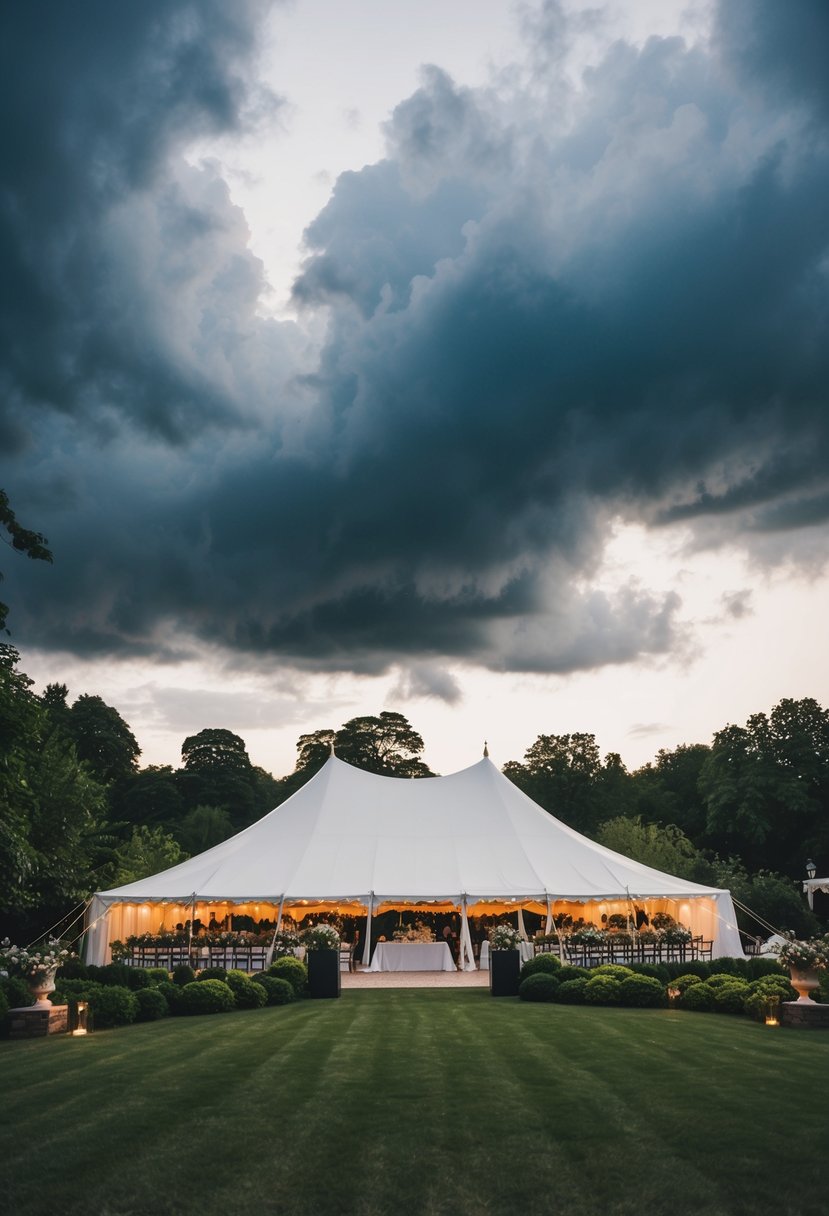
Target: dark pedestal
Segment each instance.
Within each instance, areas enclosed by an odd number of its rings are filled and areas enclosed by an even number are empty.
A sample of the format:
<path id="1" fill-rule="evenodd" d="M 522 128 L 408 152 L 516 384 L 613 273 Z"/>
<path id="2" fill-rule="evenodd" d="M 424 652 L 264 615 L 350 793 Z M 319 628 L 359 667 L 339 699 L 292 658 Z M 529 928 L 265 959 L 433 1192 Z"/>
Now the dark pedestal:
<path id="1" fill-rule="evenodd" d="M 308 950 L 305 960 L 308 971 L 308 983 L 309 993 L 312 998 L 335 998 L 340 996 L 341 987 L 340 964 L 339 950 L 324 950 Z"/>
<path id="2" fill-rule="evenodd" d="M 520 952 L 516 950 L 491 950 L 490 955 L 490 992 L 492 996 L 518 996 L 520 965 Z"/>
<path id="3" fill-rule="evenodd" d="M 63 1033 L 68 1032 L 68 1005 L 58 1005 L 51 1008 L 22 1007 L 10 1010 L 10 1039 L 27 1039 L 37 1037 L 44 1037 L 48 1034 Z"/>
<path id="4" fill-rule="evenodd" d="M 829 1004 L 811 1001 L 803 1002 L 782 1002 L 781 1007 L 781 1023 L 783 1027 L 808 1029 L 822 1029 L 829 1030 Z"/>

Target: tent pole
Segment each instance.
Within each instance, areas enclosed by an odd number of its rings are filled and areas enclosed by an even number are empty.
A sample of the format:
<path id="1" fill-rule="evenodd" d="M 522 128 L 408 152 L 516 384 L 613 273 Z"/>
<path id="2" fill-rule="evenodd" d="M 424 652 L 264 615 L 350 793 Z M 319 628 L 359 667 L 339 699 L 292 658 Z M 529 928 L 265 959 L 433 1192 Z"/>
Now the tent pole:
<path id="1" fill-rule="evenodd" d="M 284 893 L 280 900 L 277 920 L 271 943 L 266 955 L 266 967 L 270 966 L 272 962 L 276 939 L 281 929 L 282 914 L 284 901 Z"/>
<path id="2" fill-rule="evenodd" d="M 517 915 L 517 925 L 522 941 L 526 942 L 528 939 L 523 916 L 523 907 L 519 905 Z"/>
<path id="3" fill-rule="evenodd" d="M 193 923 L 195 919 L 196 907 L 196 893 L 193 891 L 192 898 L 191 915 L 188 933 L 188 958 L 192 961 Z"/>
<path id="4" fill-rule="evenodd" d="M 374 896 L 373 890 L 369 895 L 367 914 L 366 931 L 362 962 L 365 967 L 369 967 L 371 952 L 371 922 L 373 910 Z"/>
<path id="5" fill-rule="evenodd" d="M 549 936 L 552 928 L 553 922 L 551 902 L 549 893 L 546 893 L 546 901 L 547 913 L 545 925 L 545 936 Z"/>

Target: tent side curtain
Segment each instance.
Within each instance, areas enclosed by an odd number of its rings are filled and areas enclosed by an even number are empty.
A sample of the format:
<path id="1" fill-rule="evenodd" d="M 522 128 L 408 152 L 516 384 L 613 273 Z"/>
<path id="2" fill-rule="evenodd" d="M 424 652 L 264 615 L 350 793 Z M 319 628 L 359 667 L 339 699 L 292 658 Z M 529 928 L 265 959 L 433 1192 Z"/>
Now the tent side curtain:
<path id="1" fill-rule="evenodd" d="M 721 891 L 706 895 L 679 899 L 662 895 L 651 897 L 621 895 L 599 900 L 558 899 L 554 897 L 516 898 L 469 896 L 466 901 L 468 917 L 515 915 L 520 908 L 546 919 L 549 911 L 556 926 L 565 915 L 599 924 L 603 914 L 629 911 L 632 900 L 646 905 L 650 915 L 663 910 L 713 944 L 713 957 L 742 957 L 742 946 L 730 892 Z M 196 917 L 206 923 L 214 916 L 220 921 L 229 913 L 244 913 L 276 924 L 281 903 L 283 915 L 297 919 L 334 915 L 365 917 L 371 905 L 374 916 L 391 911 L 428 914 L 459 913 L 465 900 L 462 895 L 433 899 L 386 897 L 351 896 L 327 900 L 316 899 L 214 900 L 196 896 Z M 91 900 L 87 913 L 84 953 L 87 963 L 101 965 L 110 959 L 110 943 L 133 936 L 173 929 L 192 917 L 192 897 L 135 901 L 97 895 Z"/>

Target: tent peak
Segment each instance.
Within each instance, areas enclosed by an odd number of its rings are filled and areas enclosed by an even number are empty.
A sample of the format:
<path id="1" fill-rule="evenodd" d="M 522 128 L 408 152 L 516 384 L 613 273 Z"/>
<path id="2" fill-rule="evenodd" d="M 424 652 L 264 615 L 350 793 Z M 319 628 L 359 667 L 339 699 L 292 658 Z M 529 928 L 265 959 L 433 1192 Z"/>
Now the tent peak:
<path id="1" fill-rule="evenodd" d="M 484 743 L 483 754 L 483 758 L 489 758 L 489 754 L 488 745 L 486 739 Z"/>

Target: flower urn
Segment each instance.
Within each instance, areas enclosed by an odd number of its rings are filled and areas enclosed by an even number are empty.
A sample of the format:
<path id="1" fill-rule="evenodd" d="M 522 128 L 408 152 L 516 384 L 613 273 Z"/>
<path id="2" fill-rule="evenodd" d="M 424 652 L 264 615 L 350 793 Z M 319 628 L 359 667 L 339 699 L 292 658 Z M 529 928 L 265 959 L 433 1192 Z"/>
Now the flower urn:
<path id="1" fill-rule="evenodd" d="M 306 954 L 305 962 L 308 970 L 308 985 L 309 993 L 312 998 L 335 998 L 340 996 L 341 985 L 339 949 L 309 949 Z"/>
<path id="2" fill-rule="evenodd" d="M 45 967 L 29 974 L 26 981 L 31 992 L 35 999 L 34 1008 L 49 1009 L 53 1006 L 48 994 L 55 990 L 55 980 L 57 969 L 57 965 L 49 967 Z"/>
<path id="3" fill-rule="evenodd" d="M 816 969 L 800 969 L 790 966 L 790 981 L 792 986 L 798 993 L 797 1003 L 811 1003 L 811 994 L 819 989 L 820 981 Z"/>
<path id="4" fill-rule="evenodd" d="M 505 950 L 492 950 L 490 956 L 490 969 L 489 974 L 490 992 L 493 997 L 504 996 L 518 996 L 518 991 L 521 962 L 519 949 L 507 949 Z"/>

